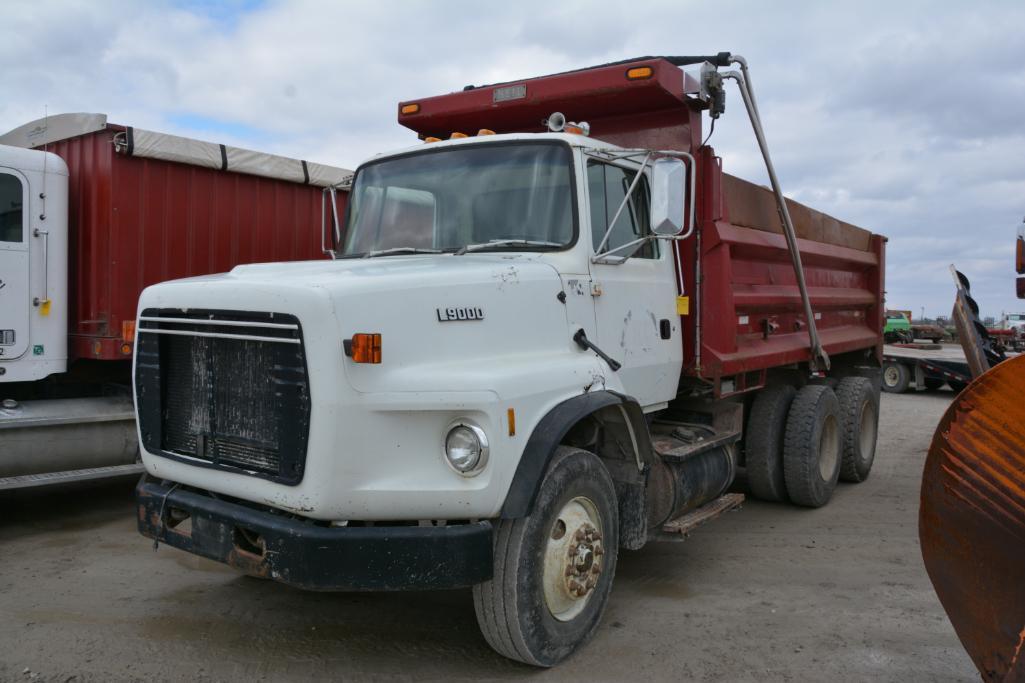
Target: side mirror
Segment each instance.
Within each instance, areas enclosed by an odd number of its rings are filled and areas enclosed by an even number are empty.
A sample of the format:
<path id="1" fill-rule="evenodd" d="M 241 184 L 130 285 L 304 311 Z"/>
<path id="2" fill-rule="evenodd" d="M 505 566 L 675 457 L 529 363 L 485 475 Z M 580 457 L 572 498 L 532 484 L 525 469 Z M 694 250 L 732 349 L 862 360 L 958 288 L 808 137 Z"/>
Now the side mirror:
<path id="1" fill-rule="evenodd" d="M 650 223 L 651 233 L 662 236 L 676 236 L 684 229 L 684 210 L 686 187 L 686 166 L 682 160 L 666 157 L 655 160 L 651 165 L 651 200 Z"/>

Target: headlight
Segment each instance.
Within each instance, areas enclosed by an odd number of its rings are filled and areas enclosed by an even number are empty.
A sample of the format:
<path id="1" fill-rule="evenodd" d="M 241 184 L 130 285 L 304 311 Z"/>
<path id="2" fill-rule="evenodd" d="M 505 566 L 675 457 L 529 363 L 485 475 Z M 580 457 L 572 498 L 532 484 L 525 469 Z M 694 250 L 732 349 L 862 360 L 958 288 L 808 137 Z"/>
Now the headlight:
<path id="1" fill-rule="evenodd" d="M 474 475 L 484 468 L 488 455 L 488 442 L 484 431 L 476 425 L 462 422 L 450 428 L 445 441 L 445 452 L 448 463 L 459 473 L 465 475 Z"/>

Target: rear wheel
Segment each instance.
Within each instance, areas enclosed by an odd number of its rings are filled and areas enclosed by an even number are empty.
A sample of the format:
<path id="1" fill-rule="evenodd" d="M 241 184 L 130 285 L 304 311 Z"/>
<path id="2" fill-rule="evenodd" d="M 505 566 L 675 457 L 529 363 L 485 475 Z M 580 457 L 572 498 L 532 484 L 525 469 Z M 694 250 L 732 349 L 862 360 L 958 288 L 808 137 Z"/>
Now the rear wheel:
<path id="1" fill-rule="evenodd" d="M 862 377 L 846 377 L 840 381 L 835 392 L 839 403 L 841 419 L 842 435 L 840 480 L 857 483 L 864 481 L 868 477 L 874 460 L 877 438 L 879 411 L 879 396 L 869 379 Z"/>
<path id="2" fill-rule="evenodd" d="M 838 481 L 841 465 L 841 424 L 839 403 L 833 390 L 828 385 L 808 385 L 799 390 L 791 406 L 787 421 L 783 459 L 786 488 L 792 502 L 806 507 L 821 507 L 829 501 Z"/>
<path id="3" fill-rule="evenodd" d="M 945 381 L 935 378 L 930 378 L 926 377 L 928 378 L 924 378 L 924 386 L 927 390 L 934 391 L 939 390 L 944 385 Z"/>
<path id="4" fill-rule="evenodd" d="M 493 579 L 473 587 L 474 604 L 479 625 L 487 642 L 503 656 L 536 666 L 551 667 L 568 657 L 592 636 L 605 610 L 616 567 L 618 544 L 618 507 L 613 482 L 602 462 L 588 451 L 560 446 L 545 476 L 531 515 L 521 519 L 499 521 L 496 527 Z"/>
<path id="5" fill-rule="evenodd" d="M 764 389 L 758 393 L 753 402 L 745 436 L 745 459 L 748 481 L 753 495 L 759 499 L 769 501 L 786 501 L 786 492 L 783 468 L 783 448 L 788 411 L 797 392 L 791 385 L 781 385 Z"/>
<path id="6" fill-rule="evenodd" d="M 882 375 L 882 390 L 891 393 L 904 393 L 908 388 L 910 381 L 910 373 L 906 366 L 897 362 L 889 361 L 883 364 Z"/>

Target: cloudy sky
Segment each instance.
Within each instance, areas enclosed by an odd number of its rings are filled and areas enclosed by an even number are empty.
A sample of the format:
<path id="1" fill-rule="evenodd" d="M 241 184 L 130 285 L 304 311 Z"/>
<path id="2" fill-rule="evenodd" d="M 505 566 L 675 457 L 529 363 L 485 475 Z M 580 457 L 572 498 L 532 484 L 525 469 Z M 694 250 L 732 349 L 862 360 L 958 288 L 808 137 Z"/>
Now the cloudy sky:
<path id="1" fill-rule="evenodd" d="M 951 261 L 969 276 L 984 314 L 1025 309 L 1013 294 L 1013 238 L 1025 212 L 1025 2 L 697 2 L 682 0 L 619 3 L 547 2 L 334 2 L 311 0 L 136 2 L 9 0 L 0 29 L 0 132 L 53 112 L 105 112 L 116 122 L 351 167 L 372 153 L 415 143 L 414 135 L 395 123 L 396 101 L 457 90 L 463 86 L 521 78 L 642 55 L 732 52 L 747 56 L 778 173 L 787 195 L 888 236 L 887 305 L 933 316 L 949 314 L 952 301 Z M 729 172 L 764 184 L 766 178 L 738 96 L 734 89 L 712 141 Z"/>

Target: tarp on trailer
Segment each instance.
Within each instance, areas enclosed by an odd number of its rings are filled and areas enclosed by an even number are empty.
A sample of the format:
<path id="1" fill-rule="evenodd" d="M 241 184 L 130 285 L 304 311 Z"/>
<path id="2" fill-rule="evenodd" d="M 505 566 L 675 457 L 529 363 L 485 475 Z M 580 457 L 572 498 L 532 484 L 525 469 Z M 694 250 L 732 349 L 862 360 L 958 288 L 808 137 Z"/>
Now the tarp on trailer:
<path id="1" fill-rule="evenodd" d="M 109 124 L 105 114 L 73 113 L 50 116 L 25 124 L 1 136 L 0 143 L 19 147 L 36 148 L 59 141 L 109 128 L 119 131 L 115 136 L 115 149 L 120 153 L 136 157 L 151 158 L 323 187 L 344 184 L 352 174 L 351 170 L 210 142 L 131 127 Z"/>

